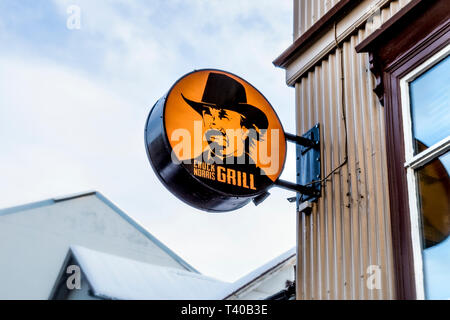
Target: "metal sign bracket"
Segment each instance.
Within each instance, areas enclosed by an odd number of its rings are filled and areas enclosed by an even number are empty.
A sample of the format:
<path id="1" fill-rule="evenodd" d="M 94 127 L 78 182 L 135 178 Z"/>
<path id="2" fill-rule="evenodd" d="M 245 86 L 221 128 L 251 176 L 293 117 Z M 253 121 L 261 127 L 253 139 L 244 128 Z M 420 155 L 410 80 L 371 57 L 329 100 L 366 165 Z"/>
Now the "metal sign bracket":
<path id="1" fill-rule="evenodd" d="M 321 195 L 321 167 L 320 144 L 320 125 L 317 124 L 302 136 L 299 136 L 286 133 L 285 134 L 287 141 L 292 142 L 296 144 L 296 152 L 297 158 L 296 162 L 297 174 L 296 184 L 286 181 L 278 179 L 274 184 L 282 188 L 297 192 L 297 207 L 304 202 L 316 202 Z"/>

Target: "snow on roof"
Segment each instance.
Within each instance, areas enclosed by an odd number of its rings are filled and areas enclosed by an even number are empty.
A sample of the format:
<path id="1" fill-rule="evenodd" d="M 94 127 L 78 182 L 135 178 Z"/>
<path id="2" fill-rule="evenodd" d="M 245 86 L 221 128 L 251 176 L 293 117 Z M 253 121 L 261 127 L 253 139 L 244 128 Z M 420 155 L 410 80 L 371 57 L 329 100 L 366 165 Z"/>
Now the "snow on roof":
<path id="1" fill-rule="evenodd" d="M 217 296 L 219 292 L 222 292 L 229 284 L 200 274 L 173 268 L 158 266 L 117 256 L 96 251 L 78 246 L 72 246 L 71 249 L 72 254 L 82 271 L 94 294 L 100 298 L 127 300 L 207 300 Z"/>
<path id="2" fill-rule="evenodd" d="M 263 276 L 290 259 L 295 256 L 296 252 L 296 247 L 294 247 L 289 250 L 273 259 L 245 276 L 239 279 L 235 282 L 227 286 L 217 297 L 219 299 L 225 299 L 237 292 L 246 287 L 252 283 L 256 280 Z"/>
<path id="3" fill-rule="evenodd" d="M 141 224 L 131 217 L 101 193 L 97 191 L 86 191 L 64 196 L 56 197 L 52 199 L 45 200 L 3 209 L 0 209 L 0 216 L 47 206 L 53 205 L 60 202 L 66 201 L 89 196 L 95 196 L 102 201 L 114 211 L 150 240 L 163 250 L 176 261 L 185 268 L 190 271 L 200 273 L 155 237 L 145 228 Z"/>

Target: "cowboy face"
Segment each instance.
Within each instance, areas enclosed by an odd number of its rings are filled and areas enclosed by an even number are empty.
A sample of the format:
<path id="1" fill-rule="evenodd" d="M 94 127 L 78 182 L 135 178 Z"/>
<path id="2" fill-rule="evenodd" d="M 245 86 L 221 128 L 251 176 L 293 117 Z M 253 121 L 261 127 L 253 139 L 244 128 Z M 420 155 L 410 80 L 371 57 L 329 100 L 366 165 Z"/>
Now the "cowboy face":
<path id="1" fill-rule="evenodd" d="M 211 150 L 215 155 L 222 158 L 229 157 L 239 157 L 245 152 L 245 141 L 248 135 L 249 130 L 241 125 L 244 116 L 237 112 L 231 110 L 209 106 L 206 105 L 202 113 L 203 121 L 203 132 Z"/>

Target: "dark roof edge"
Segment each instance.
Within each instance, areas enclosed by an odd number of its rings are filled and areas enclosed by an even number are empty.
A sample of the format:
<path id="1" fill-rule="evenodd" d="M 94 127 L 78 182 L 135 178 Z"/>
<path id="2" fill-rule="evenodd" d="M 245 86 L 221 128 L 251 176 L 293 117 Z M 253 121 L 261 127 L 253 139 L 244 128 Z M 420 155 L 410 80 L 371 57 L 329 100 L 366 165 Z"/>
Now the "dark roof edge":
<path id="1" fill-rule="evenodd" d="M 320 19 L 314 24 L 303 34 L 299 38 L 295 40 L 293 44 L 287 48 L 284 52 L 273 61 L 273 64 L 277 67 L 285 68 L 290 61 L 297 55 L 301 49 L 309 43 L 320 34 L 335 21 L 339 17 L 359 4 L 363 0 L 341 0 L 333 7 Z"/>
<path id="2" fill-rule="evenodd" d="M 21 205 L 0 209 L 0 216 L 8 214 L 15 213 L 19 211 L 24 211 L 39 208 L 45 206 L 51 205 L 56 203 L 83 197 L 88 196 L 94 195 L 98 192 L 91 190 L 92 191 L 81 192 L 63 196 L 61 196 L 45 200 L 33 202 Z"/>

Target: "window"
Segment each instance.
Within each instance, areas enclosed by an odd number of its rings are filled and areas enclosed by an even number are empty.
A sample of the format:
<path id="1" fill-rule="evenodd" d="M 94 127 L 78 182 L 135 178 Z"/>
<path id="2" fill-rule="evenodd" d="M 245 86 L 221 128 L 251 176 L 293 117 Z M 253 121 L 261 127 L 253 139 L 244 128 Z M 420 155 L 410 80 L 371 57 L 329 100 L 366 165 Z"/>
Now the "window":
<path id="1" fill-rule="evenodd" d="M 405 139 L 405 164 L 407 178 L 414 262 L 414 269 L 416 284 L 417 298 L 436 299 L 450 299 L 450 177 L 450 55 L 450 44 L 442 50 L 399 81 L 402 92 L 403 123 Z"/>

